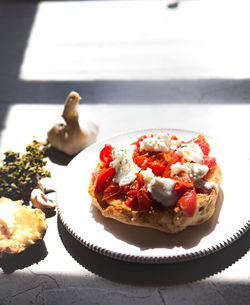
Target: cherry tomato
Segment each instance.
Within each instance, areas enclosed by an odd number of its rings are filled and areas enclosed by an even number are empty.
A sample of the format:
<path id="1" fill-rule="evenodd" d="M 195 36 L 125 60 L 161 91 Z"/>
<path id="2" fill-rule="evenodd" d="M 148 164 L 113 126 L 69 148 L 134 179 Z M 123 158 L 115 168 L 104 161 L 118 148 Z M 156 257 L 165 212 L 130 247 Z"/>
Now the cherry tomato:
<path id="1" fill-rule="evenodd" d="M 143 136 L 142 136 L 136 141 L 132 143 L 132 145 L 136 145 L 138 150 L 140 147 L 140 142 L 144 140 L 144 139 L 148 137 L 145 135 Z"/>
<path id="2" fill-rule="evenodd" d="M 131 197 L 128 197 L 126 198 L 124 203 L 125 203 L 126 206 L 131 207 L 137 202 L 137 197 L 135 196 Z"/>
<path id="3" fill-rule="evenodd" d="M 112 198 L 117 195 L 121 192 L 121 188 L 120 187 L 117 183 L 113 182 L 111 182 L 111 184 L 107 186 L 105 190 L 104 191 L 103 197 L 102 200 L 106 200 Z"/>
<path id="4" fill-rule="evenodd" d="M 181 195 L 187 191 L 188 190 L 192 189 L 194 186 L 194 184 L 190 177 L 187 173 L 183 172 L 180 175 L 173 178 L 176 182 L 174 187 L 174 191 L 179 195 Z"/>
<path id="5" fill-rule="evenodd" d="M 207 156 L 209 154 L 210 150 L 209 144 L 207 142 L 204 136 L 202 135 L 198 135 L 198 137 L 193 140 L 193 142 L 199 145 L 202 150 L 204 155 Z"/>
<path id="6" fill-rule="evenodd" d="M 152 169 L 152 172 L 157 176 L 161 176 L 165 170 L 167 166 L 169 161 L 168 160 L 165 153 L 157 153 L 148 158 L 147 166 Z"/>
<path id="7" fill-rule="evenodd" d="M 203 164 L 209 166 L 207 167 L 211 168 L 217 165 L 216 160 L 214 157 L 206 156 L 204 156 L 203 163 Z"/>
<path id="8" fill-rule="evenodd" d="M 137 191 L 142 187 L 144 183 L 143 178 L 143 177 L 140 173 L 136 173 L 136 178 L 133 182 L 128 185 L 123 186 L 122 189 L 124 195 L 130 197 L 132 197 L 136 196 Z"/>
<path id="9" fill-rule="evenodd" d="M 192 189 L 187 191 L 178 199 L 177 204 L 184 212 L 185 213 L 187 217 L 192 217 L 194 214 L 196 209 L 197 203 L 196 196 L 196 192 L 194 188 Z"/>
<path id="10" fill-rule="evenodd" d="M 145 155 L 141 155 L 136 152 L 134 152 L 134 160 L 135 164 L 141 168 L 141 169 L 145 170 L 147 167 L 147 156 Z"/>
<path id="11" fill-rule="evenodd" d="M 138 173 L 136 173 L 136 178 L 138 190 L 144 185 L 144 179 L 142 174 Z"/>
<path id="12" fill-rule="evenodd" d="M 140 189 L 137 193 L 137 200 L 140 211 L 146 211 L 150 210 L 151 204 L 152 206 L 152 201 L 149 197 L 147 193 L 144 189 Z"/>
<path id="13" fill-rule="evenodd" d="M 103 192 L 112 180 L 115 175 L 115 169 L 112 167 L 108 167 L 110 168 L 105 168 L 101 170 L 96 179 L 95 186 L 95 193 Z"/>
<path id="14" fill-rule="evenodd" d="M 173 152 L 170 152 L 166 154 L 167 164 L 167 166 L 162 175 L 163 177 L 167 178 L 171 177 L 171 166 L 176 163 L 180 161 L 180 157 Z"/>
<path id="15" fill-rule="evenodd" d="M 112 158 L 112 152 L 113 148 L 110 144 L 106 144 L 102 150 L 101 149 L 100 155 L 100 159 L 104 164 L 107 168 L 108 167 L 110 163 L 113 159 Z"/>
<path id="16" fill-rule="evenodd" d="M 129 185 L 123 187 L 123 192 L 125 196 L 125 204 L 130 207 L 131 207 L 136 204 L 138 204 L 139 210 L 147 210 L 150 208 L 147 206 L 151 206 L 151 200 L 144 189 L 141 188 L 145 185 L 144 184 L 143 176 L 139 173 L 136 174 L 136 179 Z"/>

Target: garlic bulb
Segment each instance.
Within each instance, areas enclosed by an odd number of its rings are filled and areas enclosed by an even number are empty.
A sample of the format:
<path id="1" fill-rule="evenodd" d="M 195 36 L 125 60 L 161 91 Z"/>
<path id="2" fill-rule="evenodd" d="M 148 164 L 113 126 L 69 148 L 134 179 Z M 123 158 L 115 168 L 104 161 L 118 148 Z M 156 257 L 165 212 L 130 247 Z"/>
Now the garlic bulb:
<path id="1" fill-rule="evenodd" d="M 78 112 L 78 105 L 81 98 L 78 93 L 72 91 L 69 95 L 66 101 L 64 106 L 64 110 L 60 121 L 55 124 L 47 133 L 49 143 L 54 147 L 63 152 L 69 155 L 75 155 L 83 149 L 94 142 L 96 138 L 99 128 L 95 122 L 81 118 Z"/>

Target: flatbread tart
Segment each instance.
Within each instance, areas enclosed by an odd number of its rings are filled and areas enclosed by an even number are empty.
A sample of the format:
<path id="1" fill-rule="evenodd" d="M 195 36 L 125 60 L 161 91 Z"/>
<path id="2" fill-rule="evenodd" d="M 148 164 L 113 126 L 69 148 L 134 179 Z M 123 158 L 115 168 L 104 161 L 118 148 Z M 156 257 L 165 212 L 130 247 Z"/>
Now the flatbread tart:
<path id="1" fill-rule="evenodd" d="M 103 216 L 131 225 L 154 228 L 169 233 L 176 233 L 183 230 L 189 226 L 194 226 L 204 223 L 214 214 L 222 177 L 221 170 L 215 158 L 209 155 L 210 147 L 205 137 L 200 135 L 188 141 L 179 139 L 174 135 L 163 132 L 158 134 L 144 135 L 134 142 L 122 147 L 114 147 L 107 143 L 100 152 L 100 160 L 93 172 L 88 190 L 94 206 L 99 209 Z"/>

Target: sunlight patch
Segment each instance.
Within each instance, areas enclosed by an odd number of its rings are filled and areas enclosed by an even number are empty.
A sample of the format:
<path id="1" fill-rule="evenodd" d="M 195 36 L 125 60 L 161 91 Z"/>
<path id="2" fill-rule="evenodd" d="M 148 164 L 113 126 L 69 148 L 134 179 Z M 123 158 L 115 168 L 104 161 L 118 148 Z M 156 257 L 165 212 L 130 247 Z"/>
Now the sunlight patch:
<path id="1" fill-rule="evenodd" d="M 37 13 L 19 74 L 20 79 L 26 81 L 82 81 L 105 80 L 150 80 L 224 78 L 242 78 L 249 77 L 250 66 L 249 62 L 250 42 L 247 38 L 250 21 L 248 15 L 250 3 L 244 0 L 236 7 L 226 1 L 215 1 L 215 6 L 211 5 L 211 1 L 206 2 L 189 1 L 181 3 L 177 9 L 167 9 L 166 1 L 158 0 L 138 1 L 105 1 L 45 2 L 39 3 Z M 232 22 L 236 15 L 240 15 L 236 22 Z M 225 3 L 227 8 L 225 14 L 224 7 Z"/>

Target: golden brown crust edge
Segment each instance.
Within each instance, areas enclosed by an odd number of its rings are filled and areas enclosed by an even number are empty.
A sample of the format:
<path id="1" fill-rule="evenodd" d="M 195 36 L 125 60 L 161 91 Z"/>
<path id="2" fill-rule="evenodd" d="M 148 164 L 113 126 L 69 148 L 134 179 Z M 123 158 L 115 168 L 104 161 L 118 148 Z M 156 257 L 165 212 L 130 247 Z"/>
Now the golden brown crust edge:
<path id="1" fill-rule="evenodd" d="M 0 259 L 6 258 L 11 255 L 18 254 L 22 252 L 32 245 L 33 245 L 41 241 L 46 233 L 47 227 L 45 215 L 40 209 L 32 209 L 27 206 L 23 206 L 20 201 L 13 201 L 9 198 L 1 197 L 0 200 L 0 205 L 3 204 L 12 205 L 20 209 L 18 211 L 16 215 L 15 229 L 13 233 L 7 234 L 5 227 L 0 223 Z"/>
<path id="2" fill-rule="evenodd" d="M 209 182 L 214 182 L 218 184 L 218 188 L 217 190 L 213 188 L 210 194 L 205 194 L 197 193 L 197 207 L 193 217 L 187 217 L 182 210 L 178 208 L 174 211 L 173 208 L 167 208 L 160 210 L 154 210 L 146 212 L 132 210 L 123 204 L 121 200 L 115 199 L 102 202 L 100 198 L 94 193 L 94 187 L 92 179 L 88 190 L 92 200 L 92 204 L 99 209 L 104 217 L 112 218 L 126 224 L 152 228 L 169 233 L 177 233 L 189 226 L 193 226 L 201 224 L 208 220 L 214 213 L 220 185 L 222 180 L 222 175 L 220 167 L 218 166 L 209 178 Z"/>

